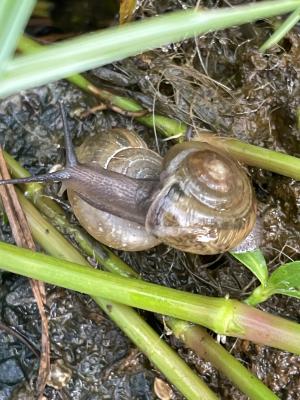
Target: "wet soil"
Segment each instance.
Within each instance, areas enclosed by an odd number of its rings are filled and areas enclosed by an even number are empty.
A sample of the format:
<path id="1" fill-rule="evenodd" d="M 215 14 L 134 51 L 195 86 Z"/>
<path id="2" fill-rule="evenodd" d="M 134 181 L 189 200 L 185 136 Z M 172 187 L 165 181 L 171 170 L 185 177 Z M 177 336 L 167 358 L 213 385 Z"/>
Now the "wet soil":
<path id="1" fill-rule="evenodd" d="M 278 18 L 212 33 L 92 71 L 88 75 L 97 85 L 108 87 L 119 93 L 136 99 L 155 112 L 181 120 L 197 128 L 205 128 L 264 147 L 300 156 L 300 131 L 296 121 L 299 113 L 300 35 L 298 26 L 278 45 L 263 55 L 257 50 L 271 31 Z M 48 286 L 48 308 L 51 337 L 51 355 L 57 377 L 47 389 L 46 396 L 50 399 L 155 399 L 154 382 L 157 377 L 164 378 L 97 307 L 88 297 Z M 96 100 L 63 81 L 24 92 L 0 102 L 0 144 L 34 174 L 46 172 L 55 164 L 63 160 L 61 122 L 57 105 L 58 99 L 63 99 L 74 118 L 70 122 L 75 144 L 79 144 L 85 136 L 92 132 L 117 126 L 137 130 L 156 151 L 153 131 L 138 124 L 133 120 L 109 111 L 100 112 L 83 119 L 78 118 L 76 111 L 85 110 L 96 104 Z M 242 299 L 257 285 L 251 274 L 227 254 L 219 256 L 194 256 L 160 246 L 150 251 L 139 253 L 119 253 L 145 280 L 201 294 Z M 262 249 L 268 261 L 270 271 L 285 262 L 299 258 L 300 240 L 300 183 L 258 168 L 250 168 L 250 173 L 259 203 L 259 214 L 263 222 L 264 230 Z M 281 399 L 292 400 L 300 399 L 300 357 L 284 352 L 244 341 L 227 338 L 224 346 L 272 389 Z M 13 336 L 0 329 L 0 400 L 13 399 L 32 399 L 38 361 L 29 346 L 25 346 Z M 0 316 L 2 323 L 12 327 L 25 336 L 30 344 L 39 350 L 40 326 L 38 313 L 27 280 L 3 272 L 0 276 Z M 147 320 L 205 380 L 222 399 L 247 399 L 210 365 L 165 332 L 163 327 L 149 314 L 144 314 Z M 282 296 L 274 296 L 259 307 L 264 310 L 300 322 L 300 301 Z M 196 1 L 145 1 L 138 10 L 137 17 L 150 16 L 187 6 L 194 6 Z M 10 231 L 5 219 L 1 219 L 1 240 L 12 242 Z M 171 144 L 158 135 L 158 150 L 163 154 Z M 202 1 L 206 7 L 226 6 L 227 1 Z M 173 399 L 182 399 L 181 395 L 173 388 Z M 242 4 L 248 1 L 230 1 L 231 5 Z M 55 197 L 55 186 L 47 190 Z M 73 220 L 72 211 L 67 208 L 68 216 Z"/>

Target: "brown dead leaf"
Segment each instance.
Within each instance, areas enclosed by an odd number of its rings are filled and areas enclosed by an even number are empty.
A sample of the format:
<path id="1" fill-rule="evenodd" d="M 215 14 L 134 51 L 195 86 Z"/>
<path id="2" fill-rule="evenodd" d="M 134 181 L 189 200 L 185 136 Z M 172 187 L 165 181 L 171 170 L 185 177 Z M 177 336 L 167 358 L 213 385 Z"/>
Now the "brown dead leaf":
<path id="1" fill-rule="evenodd" d="M 119 17 L 119 23 L 122 24 L 123 24 L 130 21 L 132 19 L 133 15 L 136 5 L 137 1 L 135 0 L 120 0 Z"/>
<path id="2" fill-rule="evenodd" d="M 168 383 L 159 378 L 155 378 L 154 385 L 154 391 L 157 397 L 161 400 L 171 400 L 173 396 L 173 392 L 171 388 Z"/>

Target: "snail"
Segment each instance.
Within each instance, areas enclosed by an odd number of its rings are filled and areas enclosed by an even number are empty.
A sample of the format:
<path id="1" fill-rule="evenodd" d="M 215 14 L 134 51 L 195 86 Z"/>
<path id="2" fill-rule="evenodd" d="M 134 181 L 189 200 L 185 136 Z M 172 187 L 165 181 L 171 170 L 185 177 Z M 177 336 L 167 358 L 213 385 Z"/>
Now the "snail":
<path id="1" fill-rule="evenodd" d="M 240 251 L 251 250 L 257 246 L 257 235 L 254 230 L 256 218 L 256 203 L 253 189 L 246 173 L 239 163 L 209 144 L 201 142 L 185 142 L 172 147 L 163 159 L 156 153 L 148 148 L 144 141 L 131 131 L 117 129 L 90 137 L 74 152 L 64 110 L 61 104 L 61 109 L 65 134 L 66 165 L 63 170 L 38 176 L 0 181 L 0 184 L 57 181 L 62 181 L 62 190 L 66 189 L 73 211 L 80 223 L 94 238 L 113 248 L 132 251 L 145 250 L 164 243 L 182 251 L 200 254 L 218 254 L 234 249 L 238 246 Z"/>

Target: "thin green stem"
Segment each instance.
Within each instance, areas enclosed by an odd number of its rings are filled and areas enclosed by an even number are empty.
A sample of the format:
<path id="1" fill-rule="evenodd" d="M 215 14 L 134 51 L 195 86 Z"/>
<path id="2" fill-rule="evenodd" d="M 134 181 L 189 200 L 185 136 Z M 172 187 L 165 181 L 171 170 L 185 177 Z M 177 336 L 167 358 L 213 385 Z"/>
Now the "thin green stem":
<path id="1" fill-rule="evenodd" d="M 237 387 L 251 399 L 254 400 L 274 400 L 279 398 L 260 381 L 228 352 L 208 334 L 204 328 L 197 326 L 193 326 L 183 321 L 176 320 L 167 318 L 165 321 L 172 330 L 176 337 L 182 340 L 188 347 L 193 349 L 197 354 L 206 360 L 210 361 L 215 367 L 237 385 Z"/>
<path id="2" fill-rule="evenodd" d="M 134 100 L 129 98 L 112 93 L 107 90 L 97 87 L 81 75 L 77 74 L 66 78 L 70 82 L 82 90 L 95 96 L 110 106 L 119 107 L 123 112 L 135 113 L 145 111 L 147 115 L 141 116 L 135 116 L 136 120 L 149 127 L 154 127 L 165 136 L 183 136 L 187 129 L 187 125 L 183 123 L 158 114 L 149 113 L 138 103 Z M 40 45 L 35 41 L 26 36 L 24 36 L 19 39 L 18 49 L 25 54 L 31 54 L 39 51 L 43 46 Z"/>
<path id="3" fill-rule="evenodd" d="M 205 11 L 187 10 L 169 13 L 164 15 L 107 29 L 103 31 L 87 34 L 48 46 L 41 52 L 18 57 L 8 64 L 0 86 L 0 96 L 7 96 L 12 93 L 59 79 L 135 55 L 147 50 L 207 32 L 245 23 L 266 17 L 270 17 L 294 10 L 299 4 L 299 0 L 274 0 L 229 8 L 213 9 Z"/>
<path id="4" fill-rule="evenodd" d="M 196 400 L 215 400 L 218 398 L 206 385 L 185 363 L 158 335 L 141 317 L 137 326 L 137 318 L 139 316 L 133 309 L 119 304 L 117 308 L 111 306 L 111 303 L 97 297 L 98 298 L 94 298 L 101 307 L 110 317 L 123 331 L 133 342 L 164 374 L 187 399 Z"/>
<path id="5" fill-rule="evenodd" d="M 235 158 L 248 165 L 258 167 L 298 180 L 300 179 L 300 159 L 286 154 L 270 150 L 249 144 L 233 138 L 219 137 L 212 134 L 202 134 L 200 133 L 196 140 L 208 142 L 216 146 L 229 152 Z"/>
<path id="6" fill-rule="evenodd" d="M 260 48 L 259 51 L 264 52 L 276 44 L 296 25 L 300 18 L 300 5 L 275 31 L 265 42 Z"/>

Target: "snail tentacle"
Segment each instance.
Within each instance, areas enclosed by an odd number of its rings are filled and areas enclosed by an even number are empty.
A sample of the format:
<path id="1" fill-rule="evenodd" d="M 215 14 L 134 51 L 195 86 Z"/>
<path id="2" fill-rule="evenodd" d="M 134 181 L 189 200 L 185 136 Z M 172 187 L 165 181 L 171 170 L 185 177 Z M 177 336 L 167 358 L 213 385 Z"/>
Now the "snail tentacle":
<path id="1" fill-rule="evenodd" d="M 13 184 L 21 184 L 37 182 L 59 182 L 71 179 L 73 174 L 72 167 L 70 168 L 66 168 L 62 170 L 37 176 L 26 177 L 24 178 L 19 178 L 4 180 L 0 180 L 0 185 Z"/>
<path id="2" fill-rule="evenodd" d="M 66 117 L 65 108 L 64 110 L 63 102 L 61 101 L 59 102 L 61 115 L 62 116 L 64 135 L 65 146 L 66 160 L 66 167 L 72 167 L 78 165 L 78 162 L 76 154 L 74 148 Z"/>

